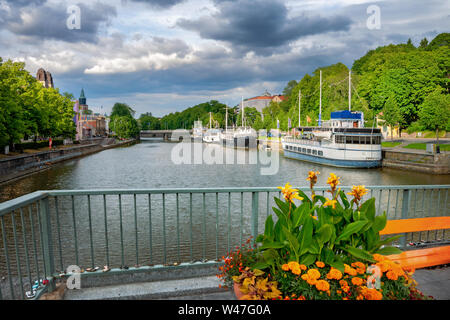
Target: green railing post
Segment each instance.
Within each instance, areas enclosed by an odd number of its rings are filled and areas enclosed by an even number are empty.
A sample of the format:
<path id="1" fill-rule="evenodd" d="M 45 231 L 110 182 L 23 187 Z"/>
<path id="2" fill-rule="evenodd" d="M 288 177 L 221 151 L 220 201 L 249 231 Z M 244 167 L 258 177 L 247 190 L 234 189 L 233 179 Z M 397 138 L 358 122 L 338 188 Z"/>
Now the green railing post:
<path id="1" fill-rule="evenodd" d="M 255 240 L 258 234 L 258 224 L 259 204 L 259 192 L 252 192 L 252 206 L 251 225 L 251 232 L 253 239 L 254 240 Z"/>
<path id="2" fill-rule="evenodd" d="M 404 189 L 403 192 L 402 206 L 401 215 L 401 219 L 405 219 L 409 218 L 410 198 L 410 190 L 408 189 Z M 406 234 L 403 235 L 405 236 L 400 239 L 400 244 L 402 248 L 406 248 Z"/>
<path id="3" fill-rule="evenodd" d="M 53 248 L 52 233 L 50 216 L 48 196 L 40 200 L 40 212 L 39 212 L 42 225 L 42 244 L 43 256 L 44 260 L 45 274 L 49 281 L 49 290 L 50 292 L 55 289 L 55 285 L 53 277 L 55 273 L 54 254 Z"/>

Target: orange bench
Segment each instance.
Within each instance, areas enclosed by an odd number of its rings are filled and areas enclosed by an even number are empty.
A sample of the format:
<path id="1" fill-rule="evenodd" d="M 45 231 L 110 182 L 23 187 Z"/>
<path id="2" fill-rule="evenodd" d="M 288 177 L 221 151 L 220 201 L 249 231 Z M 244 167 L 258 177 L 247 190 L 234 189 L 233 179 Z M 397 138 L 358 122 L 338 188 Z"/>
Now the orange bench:
<path id="1" fill-rule="evenodd" d="M 412 267 L 416 269 L 450 263 L 450 245 L 437 247 L 405 251 L 400 254 L 393 255 L 389 255 L 388 258 L 399 263 L 404 267 Z M 385 228 L 380 233 L 380 235 L 384 235 L 435 230 L 450 229 L 450 217 L 446 217 L 438 217 L 422 218 L 393 220 L 388 220 Z"/>

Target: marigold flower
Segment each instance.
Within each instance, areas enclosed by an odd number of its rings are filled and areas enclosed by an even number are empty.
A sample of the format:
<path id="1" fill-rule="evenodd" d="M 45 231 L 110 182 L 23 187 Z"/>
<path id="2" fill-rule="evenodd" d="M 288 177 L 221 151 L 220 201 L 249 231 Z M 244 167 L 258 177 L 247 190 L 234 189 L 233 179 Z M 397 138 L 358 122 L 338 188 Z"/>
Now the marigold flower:
<path id="1" fill-rule="evenodd" d="M 372 288 L 362 287 L 361 294 L 368 300 L 381 300 L 383 297 L 382 293 L 377 290 Z"/>
<path id="2" fill-rule="evenodd" d="M 351 279 L 352 284 L 353 284 L 357 286 L 358 286 L 362 285 L 364 281 L 362 281 L 364 280 L 358 277 L 355 277 Z"/>
<path id="3" fill-rule="evenodd" d="M 315 263 L 317 267 L 322 268 L 325 266 L 325 263 L 324 263 L 320 261 L 316 261 L 316 263 Z"/>
<path id="4" fill-rule="evenodd" d="M 287 264 L 283 264 L 282 266 L 282 270 L 285 271 L 289 271 L 290 269 L 289 265 Z"/>
<path id="5" fill-rule="evenodd" d="M 391 270 L 386 273 L 386 277 L 391 280 L 398 280 L 398 276 L 397 273 Z"/>
<path id="6" fill-rule="evenodd" d="M 378 261 L 378 262 L 386 260 L 386 257 L 382 255 L 378 254 L 373 254 L 373 256 L 374 260 Z"/>
<path id="7" fill-rule="evenodd" d="M 312 269 L 308 270 L 307 274 L 310 278 L 315 279 L 316 279 L 316 280 L 320 278 L 320 272 L 316 269 Z"/>
<path id="8" fill-rule="evenodd" d="M 364 264 L 361 262 L 355 262 L 350 265 L 355 268 L 356 268 L 357 273 L 360 274 L 364 274 L 366 272 L 366 268 L 365 264 Z"/>
<path id="9" fill-rule="evenodd" d="M 352 276 L 356 276 L 357 272 L 356 273 L 356 269 L 353 268 L 346 264 L 344 264 L 345 270 L 344 268 L 344 272 Z"/>
<path id="10" fill-rule="evenodd" d="M 315 285 L 317 289 L 317 290 L 322 291 L 327 291 L 331 288 L 330 287 L 329 283 L 325 280 L 318 280 L 315 284 Z"/>
<path id="11" fill-rule="evenodd" d="M 333 268 L 332 267 L 326 277 L 331 280 L 332 279 L 338 280 L 342 279 L 342 272 L 340 270 Z"/>
<path id="12" fill-rule="evenodd" d="M 298 264 L 296 267 L 295 265 L 295 267 L 291 269 L 292 273 L 296 275 L 300 275 L 301 274 L 301 270 Z"/>

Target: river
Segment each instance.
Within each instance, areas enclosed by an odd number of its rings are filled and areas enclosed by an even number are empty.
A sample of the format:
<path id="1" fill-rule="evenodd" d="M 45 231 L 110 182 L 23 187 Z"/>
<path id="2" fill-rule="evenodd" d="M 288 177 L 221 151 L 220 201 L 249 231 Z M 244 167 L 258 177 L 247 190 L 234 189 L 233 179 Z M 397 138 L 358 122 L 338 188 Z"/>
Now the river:
<path id="1" fill-rule="evenodd" d="M 450 175 L 437 175 L 383 168 L 373 169 L 350 169 L 329 167 L 285 158 L 280 153 L 278 168 L 275 175 L 261 175 L 261 169 L 269 166 L 260 163 L 250 164 L 247 160 L 245 164 L 238 164 L 236 159 L 232 163 L 216 164 L 176 164 L 171 159 L 171 151 L 178 144 L 156 140 L 149 140 L 127 147 L 111 149 L 81 158 L 54 165 L 48 169 L 4 185 L 0 185 L 1 202 L 38 190 L 67 189 L 130 188 L 190 188 L 213 187 L 256 187 L 265 186 L 270 187 L 283 185 L 288 182 L 295 186 L 308 186 L 307 175 L 310 170 L 321 171 L 317 185 L 326 185 L 326 180 L 331 172 L 341 177 L 341 185 L 383 185 L 446 184 L 450 183 Z M 236 150 L 236 158 L 241 154 L 249 155 L 249 151 Z M 235 152 L 228 149 L 224 149 L 228 152 Z"/>

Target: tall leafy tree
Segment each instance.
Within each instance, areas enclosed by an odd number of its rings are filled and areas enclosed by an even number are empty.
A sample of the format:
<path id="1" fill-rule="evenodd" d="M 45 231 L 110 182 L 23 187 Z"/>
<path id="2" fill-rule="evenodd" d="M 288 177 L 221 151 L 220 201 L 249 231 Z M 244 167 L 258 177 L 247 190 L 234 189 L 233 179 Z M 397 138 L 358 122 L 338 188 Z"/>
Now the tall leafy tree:
<path id="1" fill-rule="evenodd" d="M 436 132 L 436 136 L 437 142 L 439 139 L 439 130 L 443 130 L 449 126 L 450 122 L 450 94 L 444 94 L 442 88 L 437 87 L 434 91 L 427 96 L 424 101 L 420 106 L 419 117 L 419 122 L 427 129 L 432 130 Z"/>
<path id="2" fill-rule="evenodd" d="M 391 139 L 393 139 L 393 130 L 394 126 L 399 125 L 402 119 L 402 116 L 399 110 L 398 104 L 395 97 L 392 94 L 386 101 L 383 110 L 382 109 L 383 115 L 383 119 L 387 125 L 389 125 L 391 129 Z"/>

